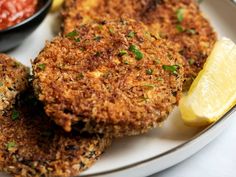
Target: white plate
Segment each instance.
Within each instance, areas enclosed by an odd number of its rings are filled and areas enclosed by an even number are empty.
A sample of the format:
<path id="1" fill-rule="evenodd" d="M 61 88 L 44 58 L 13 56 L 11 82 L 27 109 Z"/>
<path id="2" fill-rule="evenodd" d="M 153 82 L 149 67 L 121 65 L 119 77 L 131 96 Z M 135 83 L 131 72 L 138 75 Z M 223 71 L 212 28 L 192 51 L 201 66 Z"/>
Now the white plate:
<path id="1" fill-rule="evenodd" d="M 206 145 L 218 135 L 221 133 L 221 132 L 230 121 L 229 115 L 234 112 L 234 108 L 219 121 L 203 130 L 185 127 L 182 122 L 177 107 L 171 114 L 169 119 L 164 124 L 164 126 L 153 130 L 147 134 L 115 140 L 111 147 L 107 150 L 100 160 L 91 168 L 80 175 L 83 176 L 126 176 L 139 177 L 153 174 L 176 164 L 186 159 L 198 151 Z M 205 0 L 201 5 L 202 9 L 213 25 L 220 36 L 227 36 L 236 42 L 236 25 L 235 21 L 236 17 L 236 5 L 233 4 L 233 1 L 227 0 Z M 30 37 L 26 39 L 22 45 L 9 53 L 11 56 L 15 57 L 25 64 L 30 66 L 30 59 L 34 59 L 45 44 L 45 40 L 49 40 L 53 38 L 56 15 L 49 15 L 46 19 L 34 33 Z"/>

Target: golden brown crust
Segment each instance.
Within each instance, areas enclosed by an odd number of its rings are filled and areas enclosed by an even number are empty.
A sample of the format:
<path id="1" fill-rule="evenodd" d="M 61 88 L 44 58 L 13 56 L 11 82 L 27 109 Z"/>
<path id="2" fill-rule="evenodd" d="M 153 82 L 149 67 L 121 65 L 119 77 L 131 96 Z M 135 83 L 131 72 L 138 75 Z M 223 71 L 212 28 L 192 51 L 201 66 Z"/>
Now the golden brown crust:
<path id="1" fill-rule="evenodd" d="M 15 97 L 21 92 L 25 90 L 28 86 L 29 69 L 14 59 L 4 54 L 0 54 L 0 115 L 3 115 L 6 111 L 10 109 L 15 102 Z"/>
<path id="2" fill-rule="evenodd" d="M 0 170 L 19 177 L 39 177 L 43 176 L 48 177 L 64 177 L 75 176 L 89 167 L 95 162 L 105 149 L 111 143 L 111 139 L 102 135 L 80 134 L 74 131 L 69 133 L 66 133 L 58 127 L 43 114 L 43 109 L 39 109 L 40 105 L 31 96 L 28 97 L 28 101 L 16 109 L 18 116 L 13 120 L 13 112 L 9 112 L 8 115 L 0 116 Z M 23 96 L 26 98 L 27 94 Z"/>
<path id="3" fill-rule="evenodd" d="M 46 46 L 33 63 L 34 77 L 35 75 L 34 86 L 39 98 L 45 105 L 45 110 L 47 114 L 55 120 L 57 124 L 63 126 L 65 130 L 70 131 L 71 125 L 79 122 L 84 124 L 83 128 L 89 132 L 109 133 L 116 137 L 119 136 L 139 134 L 145 132 L 164 120 L 173 107 L 178 101 L 182 89 L 183 75 L 182 58 L 178 53 L 174 44 L 162 39 L 157 39 L 149 34 L 144 25 L 133 20 L 120 20 L 118 21 L 104 21 L 81 26 L 76 29 L 77 35 L 72 37 L 58 37 L 46 45 Z M 164 65 L 176 68 L 176 73 L 163 69 Z M 41 64 L 45 66 L 45 69 L 40 68 Z M 75 32 L 68 34 L 70 35 L 75 34 Z M 140 60 L 140 55 L 143 55 Z"/>
<path id="4" fill-rule="evenodd" d="M 65 34 L 73 30 L 76 26 L 101 18 L 115 18 L 126 17 L 135 19 L 144 22 L 152 33 L 168 39 L 180 45 L 180 51 L 185 59 L 185 72 L 186 80 L 192 80 L 202 68 L 204 63 L 212 48 L 216 40 L 216 35 L 210 24 L 202 14 L 198 6 L 194 0 L 118 0 L 66 0 L 64 6 L 62 13 L 64 23 L 63 32 Z M 183 20 L 178 20 L 177 13 L 178 9 L 183 9 Z"/>

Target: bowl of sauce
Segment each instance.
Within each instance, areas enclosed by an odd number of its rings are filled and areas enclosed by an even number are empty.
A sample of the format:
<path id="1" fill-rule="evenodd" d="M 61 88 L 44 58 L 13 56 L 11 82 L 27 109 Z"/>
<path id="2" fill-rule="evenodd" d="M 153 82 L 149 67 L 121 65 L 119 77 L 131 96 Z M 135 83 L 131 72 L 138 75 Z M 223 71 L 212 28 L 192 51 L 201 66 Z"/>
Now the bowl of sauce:
<path id="1" fill-rule="evenodd" d="M 36 29 L 43 20 L 47 14 L 51 6 L 52 2 L 52 0 L 0 0 L 0 52 L 4 52 L 14 48 L 17 46 L 28 36 Z"/>

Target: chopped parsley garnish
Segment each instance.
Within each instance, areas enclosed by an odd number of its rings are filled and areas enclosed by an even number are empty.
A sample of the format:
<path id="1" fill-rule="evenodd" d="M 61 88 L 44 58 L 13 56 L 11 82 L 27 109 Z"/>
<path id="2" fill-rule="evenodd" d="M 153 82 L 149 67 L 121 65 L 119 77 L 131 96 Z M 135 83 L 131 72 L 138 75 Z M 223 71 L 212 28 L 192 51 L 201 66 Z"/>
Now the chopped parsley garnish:
<path id="1" fill-rule="evenodd" d="M 122 56 L 127 54 L 128 52 L 125 50 L 120 50 L 118 54 L 119 57 L 123 57 Z"/>
<path id="2" fill-rule="evenodd" d="M 4 85 L 2 84 L 4 83 L 0 82 L 0 87 Z"/>
<path id="3" fill-rule="evenodd" d="M 132 32 L 129 32 L 128 37 L 133 38 L 134 37 L 136 33 L 134 31 L 130 31 Z"/>
<path id="4" fill-rule="evenodd" d="M 178 74 L 177 71 L 179 67 L 178 65 L 163 65 L 162 68 L 167 71 L 169 71 L 173 74 L 177 75 Z"/>
<path id="5" fill-rule="evenodd" d="M 153 74 L 153 70 L 151 69 L 147 69 L 146 72 L 147 75 L 152 75 Z"/>
<path id="6" fill-rule="evenodd" d="M 101 52 L 96 52 L 94 56 L 97 57 L 101 56 Z"/>
<path id="7" fill-rule="evenodd" d="M 113 28 L 109 28 L 109 32 L 112 34 L 114 34 L 115 33 Z"/>
<path id="8" fill-rule="evenodd" d="M 74 39 L 76 42 L 80 42 L 80 38 L 76 38 Z"/>
<path id="9" fill-rule="evenodd" d="M 159 77 L 155 79 L 158 81 L 163 81 L 163 78 Z"/>
<path id="10" fill-rule="evenodd" d="M 189 59 L 189 64 L 192 65 L 195 63 L 195 60 L 192 58 Z"/>
<path id="11" fill-rule="evenodd" d="M 101 36 L 95 36 L 94 39 L 95 40 L 99 42 L 102 38 Z"/>
<path id="12" fill-rule="evenodd" d="M 151 84 L 144 84 L 144 86 L 152 89 L 155 88 L 155 85 Z"/>
<path id="13" fill-rule="evenodd" d="M 141 52 L 137 47 L 136 45 L 132 45 L 129 47 L 129 51 L 130 51 L 135 55 L 135 59 L 139 61 L 140 60 L 143 58 L 143 53 L 141 53 Z"/>
<path id="14" fill-rule="evenodd" d="M 181 22 L 183 21 L 184 17 L 184 9 L 183 8 L 179 8 L 176 12 L 176 14 L 178 22 L 182 23 Z"/>
<path id="15" fill-rule="evenodd" d="M 179 24 L 175 26 L 177 27 L 176 28 L 179 32 L 183 32 L 184 30 L 183 26 Z"/>
<path id="16" fill-rule="evenodd" d="M 78 79 L 83 79 L 84 77 L 83 73 L 79 73 L 77 76 Z"/>
<path id="17" fill-rule="evenodd" d="M 122 62 L 125 63 L 123 64 L 129 65 L 129 62 L 126 60 Z"/>
<path id="18" fill-rule="evenodd" d="M 38 68 L 42 69 L 40 70 L 45 70 L 46 65 L 44 64 L 38 64 Z"/>
<path id="19" fill-rule="evenodd" d="M 20 63 L 16 62 L 14 63 L 14 67 L 18 68 L 20 65 Z"/>
<path id="20" fill-rule="evenodd" d="M 79 48 L 81 52 L 82 50 L 82 52 L 86 50 L 85 47 L 80 47 L 81 48 Z"/>
<path id="21" fill-rule="evenodd" d="M 64 36 L 72 39 L 73 39 L 77 42 L 80 42 L 80 38 L 76 38 L 76 37 L 78 34 L 79 33 L 75 30 L 73 31 L 68 33 Z"/>
<path id="22" fill-rule="evenodd" d="M 147 103 L 149 99 L 149 98 L 145 96 L 141 96 L 140 98 L 142 102 L 146 102 Z"/>
<path id="23" fill-rule="evenodd" d="M 196 34 L 196 31 L 193 29 L 187 29 L 186 31 L 187 33 L 192 35 Z"/>
<path id="24" fill-rule="evenodd" d="M 6 147 L 8 150 L 15 147 L 16 145 L 16 144 L 13 140 L 12 142 L 8 142 L 6 146 Z"/>
<path id="25" fill-rule="evenodd" d="M 67 37 L 74 37 L 78 35 L 77 31 L 73 30 L 75 31 L 70 32 L 65 35 Z"/>
<path id="26" fill-rule="evenodd" d="M 17 120 L 19 118 L 20 114 L 17 110 L 13 110 L 12 115 L 11 116 L 12 120 Z"/>
<path id="27" fill-rule="evenodd" d="M 99 30 L 102 30 L 103 29 L 103 25 L 101 24 L 98 25 Z"/>

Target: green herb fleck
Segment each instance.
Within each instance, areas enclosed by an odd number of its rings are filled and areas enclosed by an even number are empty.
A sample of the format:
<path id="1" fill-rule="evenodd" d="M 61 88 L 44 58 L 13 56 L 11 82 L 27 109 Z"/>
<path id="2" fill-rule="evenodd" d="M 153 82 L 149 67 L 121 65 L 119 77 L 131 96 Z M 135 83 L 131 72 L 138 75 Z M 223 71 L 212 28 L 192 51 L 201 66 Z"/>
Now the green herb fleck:
<path id="1" fill-rule="evenodd" d="M 2 84 L 4 83 L 0 82 L 0 87 L 4 85 Z"/>
<path id="2" fill-rule="evenodd" d="M 99 42 L 102 38 L 101 36 L 95 36 L 94 39 L 95 40 Z"/>
<path id="3" fill-rule="evenodd" d="M 155 88 L 155 85 L 151 84 L 144 84 L 144 86 L 150 88 L 151 89 Z"/>
<path id="4" fill-rule="evenodd" d="M 98 26 L 99 30 L 102 30 L 103 29 L 103 25 L 99 24 Z"/>
<path id="5" fill-rule="evenodd" d="M 126 61 L 123 61 L 124 64 L 129 65 L 129 61 L 125 60 Z"/>
<path id="6" fill-rule="evenodd" d="M 75 31 L 70 32 L 65 35 L 67 37 L 74 37 L 78 35 L 77 31 L 73 30 Z"/>
<path id="7" fill-rule="evenodd" d="M 16 62 L 14 63 L 14 67 L 18 68 L 20 65 L 20 63 Z"/>
<path id="8" fill-rule="evenodd" d="M 123 57 L 122 56 L 127 54 L 128 52 L 125 50 L 120 50 L 118 54 L 119 57 Z"/>
<path id="9" fill-rule="evenodd" d="M 152 75 L 153 74 L 153 70 L 151 69 L 147 69 L 146 72 L 147 75 Z"/>
<path id="10" fill-rule="evenodd" d="M 97 57 L 101 56 L 101 52 L 96 52 L 94 56 Z"/>
<path id="11" fill-rule="evenodd" d="M 17 110 L 13 110 L 12 115 L 11 116 L 12 120 L 17 120 L 19 118 L 20 114 Z"/>
<path id="12" fill-rule="evenodd" d="M 82 52 L 86 50 L 85 47 L 80 47 L 81 48 L 79 48 L 81 52 L 82 50 Z"/>
<path id="13" fill-rule="evenodd" d="M 136 33 L 134 31 L 130 31 L 132 32 L 129 32 L 128 37 L 133 38 L 134 37 Z"/>
<path id="14" fill-rule="evenodd" d="M 83 79 L 84 77 L 83 73 L 79 73 L 77 76 L 78 79 Z"/>
<path id="15" fill-rule="evenodd" d="M 109 30 L 110 34 L 114 34 L 114 29 L 112 28 L 107 29 Z"/>
<path id="16" fill-rule="evenodd" d="M 167 71 L 169 71 L 173 74 L 177 75 L 178 74 L 177 71 L 179 67 L 178 65 L 163 65 L 162 68 Z"/>
<path id="17" fill-rule="evenodd" d="M 138 49 L 136 45 L 132 45 L 129 47 L 129 51 L 130 51 L 135 55 L 135 59 L 139 61 L 140 60 L 143 58 L 143 53 L 141 53 L 139 49 Z"/>
<path id="18" fill-rule="evenodd" d="M 40 70 L 45 70 L 46 65 L 44 64 L 38 64 L 38 68 L 42 69 Z"/>
<path id="19" fill-rule="evenodd" d="M 146 31 L 145 30 L 144 34 L 149 37 L 151 36 L 150 32 Z"/>
<path id="20" fill-rule="evenodd" d="M 183 21 L 184 17 L 184 9 L 183 8 L 179 8 L 176 12 L 176 14 L 178 22 L 182 23 L 181 22 Z"/>
<path id="21" fill-rule="evenodd" d="M 9 142 L 8 142 L 6 146 L 7 150 L 11 150 L 10 149 L 15 147 L 16 145 L 17 144 L 13 141 Z"/>
<path id="22" fill-rule="evenodd" d="M 163 78 L 159 77 L 157 77 L 156 80 L 159 81 L 163 81 Z"/>
<path id="23" fill-rule="evenodd" d="M 192 35 L 196 34 L 196 31 L 193 29 L 187 29 L 186 31 L 187 33 Z"/>
<path id="24" fill-rule="evenodd" d="M 74 39 L 76 42 L 80 42 L 80 38 L 76 38 Z"/>
<path id="25" fill-rule="evenodd" d="M 176 28 L 179 32 L 183 32 L 184 30 L 183 26 L 179 24 L 175 26 L 177 27 Z"/>
<path id="26" fill-rule="evenodd" d="M 80 38 L 76 38 L 76 37 L 78 34 L 79 33 L 75 30 L 73 31 L 68 33 L 64 36 L 72 39 L 73 39 L 77 42 L 80 42 Z"/>
<path id="27" fill-rule="evenodd" d="M 140 98 L 142 102 L 146 102 L 147 103 L 149 99 L 149 98 L 145 96 L 141 96 Z"/>
<path id="28" fill-rule="evenodd" d="M 195 63 L 195 60 L 192 58 L 189 59 L 189 64 L 192 65 Z"/>

